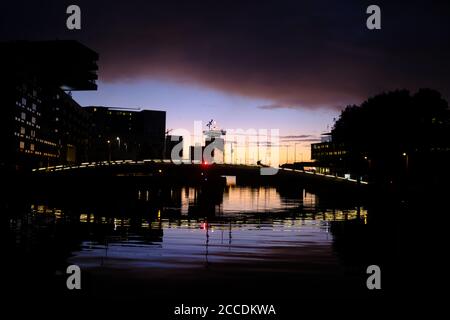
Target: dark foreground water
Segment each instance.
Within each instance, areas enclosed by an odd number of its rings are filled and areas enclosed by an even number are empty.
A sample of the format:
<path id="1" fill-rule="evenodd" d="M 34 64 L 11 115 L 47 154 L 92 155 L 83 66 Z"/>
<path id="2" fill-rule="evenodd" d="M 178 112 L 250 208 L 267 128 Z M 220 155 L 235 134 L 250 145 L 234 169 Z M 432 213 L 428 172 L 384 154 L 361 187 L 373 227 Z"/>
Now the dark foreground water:
<path id="1" fill-rule="evenodd" d="M 236 186 L 231 180 L 225 188 L 197 188 L 185 186 L 159 188 L 158 186 L 138 187 L 120 196 L 116 194 L 96 199 L 96 195 L 76 194 L 63 198 L 50 195 L 35 196 L 17 206 L 8 205 L 7 238 L 3 253 L 9 281 L 8 294 L 24 300 L 42 298 L 46 299 L 75 298 L 87 301 L 99 299 L 122 301 L 142 298 L 157 307 L 158 303 L 217 302 L 233 301 L 239 303 L 260 302 L 273 303 L 303 299 L 363 299 L 371 295 L 366 286 L 366 267 L 373 263 L 388 268 L 394 240 L 384 229 L 381 233 L 373 216 L 378 214 L 359 201 L 330 201 L 326 195 L 319 195 L 300 187 L 285 188 Z M 66 287 L 66 267 L 75 264 L 82 269 L 82 290 L 69 292 Z"/>

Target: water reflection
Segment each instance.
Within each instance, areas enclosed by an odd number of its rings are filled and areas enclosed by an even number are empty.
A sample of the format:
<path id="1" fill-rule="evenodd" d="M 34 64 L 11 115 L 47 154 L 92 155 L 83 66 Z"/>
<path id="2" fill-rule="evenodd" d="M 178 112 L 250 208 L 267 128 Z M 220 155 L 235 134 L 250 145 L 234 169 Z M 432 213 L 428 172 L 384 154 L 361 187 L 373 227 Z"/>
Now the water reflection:
<path id="1" fill-rule="evenodd" d="M 221 188 L 195 188 L 186 186 L 165 188 L 154 186 L 141 186 L 122 199 L 113 199 L 109 202 L 91 202 L 79 197 L 77 202 L 70 202 L 52 198 L 33 199 L 30 210 L 14 216 L 9 221 L 10 236 L 14 241 L 13 248 L 14 254 L 26 259 L 47 259 L 45 266 L 52 277 L 63 278 L 65 267 L 70 264 L 78 264 L 89 279 L 83 294 L 94 296 L 115 296 L 154 295 L 146 290 L 151 282 L 151 287 L 170 295 L 168 288 L 185 291 L 200 277 L 225 285 L 232 280 L 242 293 L 258 294 L 258 287 L 265 284 L 266 288 L 280 286 L 287 280 L 315 291 L 320 283 L 338 289 L 349 282 L 342 260 L 336 252 L 339 246 L 334 245 L 335 238 L 331 232 L 336 228 L 333 224 L 356 220 L 363 226 L 367 221 L 367 209 L 350 204 L 346 207 L 336 208 L 322 205 L 321 197 L 302 188 L 287 191 L 279 188 L 269 187 L 248 187 L 231 184 Z"/>

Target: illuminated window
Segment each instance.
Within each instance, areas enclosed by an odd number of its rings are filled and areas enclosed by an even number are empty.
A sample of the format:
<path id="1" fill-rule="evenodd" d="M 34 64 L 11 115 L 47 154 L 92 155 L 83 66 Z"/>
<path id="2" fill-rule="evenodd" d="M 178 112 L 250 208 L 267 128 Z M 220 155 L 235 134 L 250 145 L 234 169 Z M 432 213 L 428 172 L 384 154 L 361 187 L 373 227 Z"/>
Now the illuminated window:
<path id="1" fill-rule="evenodd" d="M 30 145 L 30 150 L 33 151 L 35 150 L 35 145 L 33 144 Z"/>
<path id="2" fill-rule="evenodd" d="M 34 125 L 36 122 L 36 118 L 34 117 L 32 117 L 31 121 Z"/>
<path id="3" fill-rule="evenodd" d="M 32 110 L 35 111 L 36 111 L 36 104 L 33 103 L 32 106 Z"/>
<path id="4" fill-rule="evenodd" d="M 21 127 L 20 130 L 20 134 L 23 135 L 25 134 L 25 127 Z"/>
<path id="5" fill-rule="evenodd" d="M 31 137 L 35 137 L 35 130 L 31 130 Z"/>
<path id="6" fill-rule="evenodd" d="M 22 112 L 21 115 L 21 119 L 24 120 L 26 119 L 26 115 L 25 112 Z"/>
<path id="7" fill-rule="evenodd" d="M 25 147 L 25 143 L 22 141 L 19 142 L 19 147 L 20 149 L 24 149 Z"/>
<path id="8" fill-rule="evenodd" d="M 27 100 L 25 100 L 27 99 L 23 97 L 22 100 L 22 105 L 26 105 Z"/>

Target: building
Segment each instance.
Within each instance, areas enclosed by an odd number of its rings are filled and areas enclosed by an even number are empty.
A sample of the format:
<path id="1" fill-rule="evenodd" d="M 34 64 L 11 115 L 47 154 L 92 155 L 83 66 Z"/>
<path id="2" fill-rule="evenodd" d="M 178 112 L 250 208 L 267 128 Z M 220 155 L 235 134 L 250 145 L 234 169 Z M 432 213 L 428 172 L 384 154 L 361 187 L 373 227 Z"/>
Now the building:
<path id="1" fill-rule="evenodd" d="M 205 138 L 205 146 L 203 152 L 203 161 L 210 163 L 224 163 L 224 157 L 225 143 L 224 136 L 226 135 L 226 131 L 218 128 L 216 121 L 210 120 L 207 125 L 208 129 L 203 131 Z"/>
<path id="2" fill-rule="evenodd" d="M 116 108 L 112 108 L 100 106 L 90 106 L 83 108 L 91 115 L 91 137 L 90 142 L 91 146 L 90 159 L 94 161 L 109 160 L 131 160 L 154 159 L 162 159 L 164 154 L 165 132 L 166 112 L 162 111 L 136 109 Z"/>
<path id="3" fill-rule="evenodd" d="M 205 139 L 205 143 L 204 152 L 206 151 L 206 153 L 204 153 L 204 158 L 209 157 L 211 162 L 214 163 L 224 163 L 224 158 L 225 142 L 224 138 L 220 137 L 208 137 L 208 135 Z M 205 158 L 204 161 L 208 161 Z"/>
<path id="4" fill-rule="evenodd" d="M 322 135 L 321 143 L 315 143 L 311 144 L 311 159 L 315 161 L 314 165 L 318 173 L 343 175 L 346 174 L 344 169 L 346 161 L 347 151 L 343 144 L 338 144 L 333 142 L 331 138 L 331 133 L 326 133 Z"/>
<path id="5" fill-rule="evenodd" d="M 2 100 L 2 115 L 0 119 L 2 151 L 0 158 L 0 167 L 2 171 L 9 171 L 28 170 L 35 167 L 57 164 L 73 163 L 81 161 L 87 157 L 89 115 L 75 102 L 67 91 L 72 90 L 96 90 L 97 66 L 98 54 L 90 49 L 75 41 L 53 41 L 35 42 L 21 41 L 0 44 L 0 65 L 2 69 L 0 88 Z"/>

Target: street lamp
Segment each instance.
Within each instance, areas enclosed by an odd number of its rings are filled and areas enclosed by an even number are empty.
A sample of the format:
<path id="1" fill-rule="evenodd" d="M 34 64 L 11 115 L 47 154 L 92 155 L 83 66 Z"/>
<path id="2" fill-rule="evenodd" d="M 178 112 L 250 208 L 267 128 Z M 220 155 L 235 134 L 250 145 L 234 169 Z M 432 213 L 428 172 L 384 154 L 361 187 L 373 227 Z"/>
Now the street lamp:
<path id="1" fill-rule="evenodd" d="M 111 141 L 109 140 L 107 140 L 108 148 L 109 155 L 108 158 L 109 162 L 111 162 Z"/>
<path id="2" fill-rule="evenodd" d="M 402 153 L 403 157 L 405 157 L 405 163 L 406 173 L 408 172 L 409 160 L 408 154 L 405 152 Z"/>
<path id="3" fill-rule="evenodd" d="M 289 163 L 290 161 L 290 156 L 289 149 L 290 149 L 292 145 L 291 144 L 287 144 L 286 147 L 286 163 Z"/>
<path id="4" fill-rule="evenodd" d="M 294 146 L 294 162 L 297 162 L 297 145 L 303 145 L 300 143 L 295 143 Z M 303 162 L 303 155 L 304 154 L 300 153 L 300 162 Z"/>

